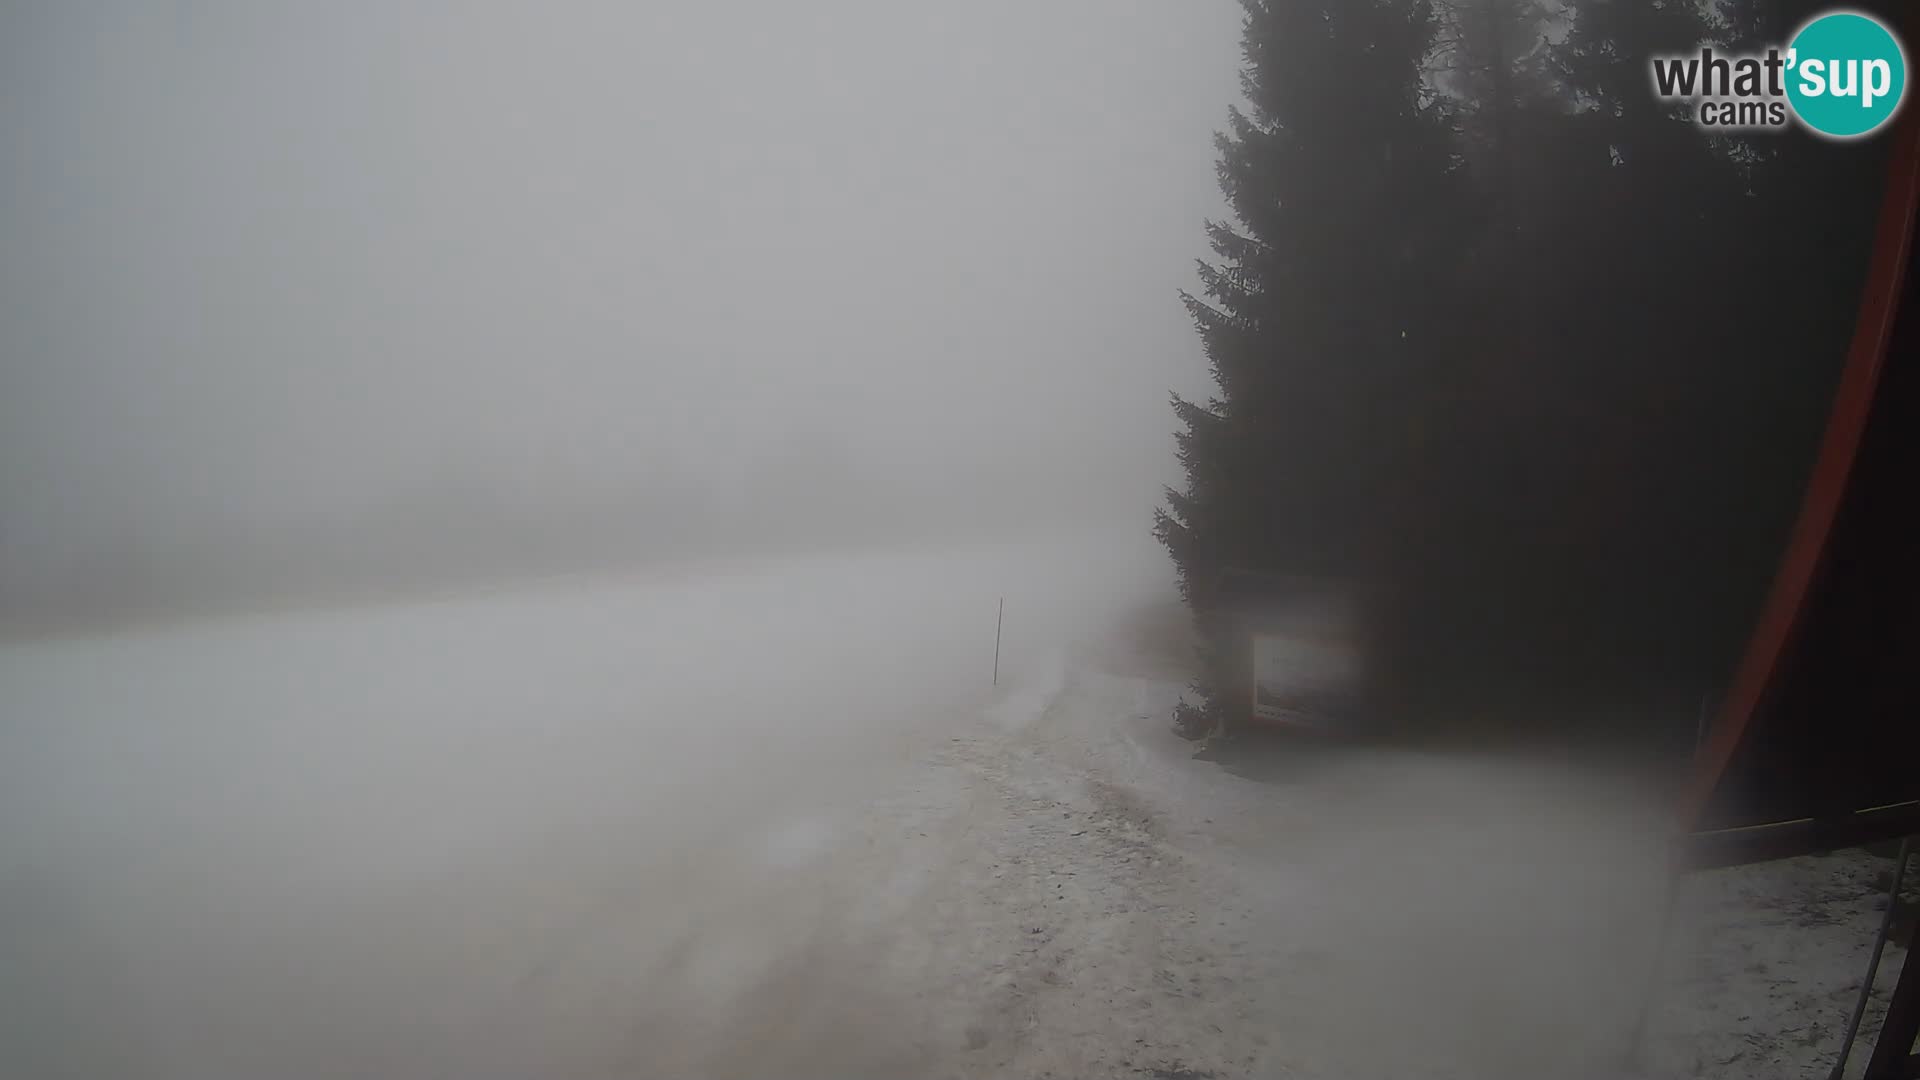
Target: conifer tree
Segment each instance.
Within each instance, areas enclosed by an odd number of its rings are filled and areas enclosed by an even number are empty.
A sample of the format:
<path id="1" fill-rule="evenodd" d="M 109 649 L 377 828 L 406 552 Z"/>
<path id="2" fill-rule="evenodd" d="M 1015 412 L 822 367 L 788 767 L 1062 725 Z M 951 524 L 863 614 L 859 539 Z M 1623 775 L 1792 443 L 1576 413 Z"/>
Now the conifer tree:
<path id="1" fill-rule="evenodd" d="M 1156 531 L 1175 561 L 1208 650 L 1199 688 L 1209 704 L 1186 718 L 1191 727 L 1208 728 L 1245 694 L 1240 648 L 1221 619 L 1220 574 L 1230 568 L 1324 577 L 1369 579 L 1395 562 L 1398 516 L 1410 505 L 1420 438 L 1418 418 L 1448 308 L 1447 263 L 1460 249 L 1461 217 L 1449 120 L 1423 76 L 1434 34 L 1434 13 L 1424 0 L 1243 0 L 1244 107 L 1230 109 L 1228 130 L 1217 137 L 1219 180 L 1236 220 L 1206 227 L 1215 259 L 1199 265 L 1200 291 L 1182 296 L 1196 323 L 1219 391 L 1209 402 L 1174 399 L 1187 483 L 1156 516 Z"/>

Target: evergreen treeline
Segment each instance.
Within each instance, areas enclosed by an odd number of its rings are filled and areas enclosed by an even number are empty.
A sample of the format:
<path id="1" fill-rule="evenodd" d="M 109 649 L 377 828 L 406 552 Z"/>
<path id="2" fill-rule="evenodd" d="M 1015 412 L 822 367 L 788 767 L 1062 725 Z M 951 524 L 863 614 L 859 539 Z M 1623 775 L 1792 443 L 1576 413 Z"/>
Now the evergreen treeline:
<path id="1" fill-rule="evenodd" d="M 1218 138 L 1218 174 L 1234 219 L 1207 226 L 1215 258 L 1199 266 L 1199 290 L 1186 297 L 1219 388 L 1211 401 L 1174 400 L 1187 483 L 1156 516 L 1207 646 L 1200 688 L 1209 704 L 1182 723 L 1204 729 L 1245 701 L 1244 651 L 1226 625 L 1219 576 L 1229 569 L 1360 580 L 1384 587 L 1386 668 L 1395 689 L 1428 703 L 1561 693 L 1700 695 L 1723 686 L 1758 608 L 1791 521 L 1847 343 L 1883 170 L 1886 139 L 1836 145 L 1795 130 L 1714 137 L 1650 93 L 1650 54 L 1781 43 L 1820 7 L 1802 0 L 1730 0 L 1718 6 L 1609 0 L 1245 0 L 1243 95 Z"/>

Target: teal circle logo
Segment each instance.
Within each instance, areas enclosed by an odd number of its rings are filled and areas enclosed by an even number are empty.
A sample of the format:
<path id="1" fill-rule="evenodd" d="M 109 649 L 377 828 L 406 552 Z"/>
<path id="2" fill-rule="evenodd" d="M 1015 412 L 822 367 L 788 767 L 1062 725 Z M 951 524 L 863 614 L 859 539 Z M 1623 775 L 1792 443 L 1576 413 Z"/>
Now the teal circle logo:
<path id="1" fill-rule="evenodd" d="M 1854 12 L 1832 12 L 1808 22 L 1789 43 L 1786 93 L 1794 113 L 1811 131 L 1833 138 L 1853 138 L 1872 133 L 1892 118 L 1904 98 L 1906 62 L 1902 46 L 1892 33 L 1874 17 Z"/>

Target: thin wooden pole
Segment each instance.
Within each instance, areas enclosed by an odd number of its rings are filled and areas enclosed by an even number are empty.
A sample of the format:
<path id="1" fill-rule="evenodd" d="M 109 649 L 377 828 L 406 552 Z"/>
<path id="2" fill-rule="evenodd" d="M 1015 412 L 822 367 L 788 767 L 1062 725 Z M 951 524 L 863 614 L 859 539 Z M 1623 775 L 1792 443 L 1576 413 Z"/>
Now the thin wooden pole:
<path id="1" fill-rule="evenodd" d="M 996 617 L 996 632 L 993 668 L 993 685 L 997 687 L 998 666 L 1001 642 L 1001 634 L 1004 612 L 1004 597 L 1000 597 Z"/>

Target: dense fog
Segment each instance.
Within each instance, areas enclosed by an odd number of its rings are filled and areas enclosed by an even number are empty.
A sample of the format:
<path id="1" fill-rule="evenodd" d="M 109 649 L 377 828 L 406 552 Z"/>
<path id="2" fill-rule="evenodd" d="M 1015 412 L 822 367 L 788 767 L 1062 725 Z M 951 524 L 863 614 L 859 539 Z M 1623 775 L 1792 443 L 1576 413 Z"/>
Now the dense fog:
<path id="1" fill-rule="evenodd" d="M 844 819 L 891 786 L 916 749 L 942 742 L 993 696 L 997 595 L 1011 596 L 998 672 L 1002 687 L 1041 685 L 1071 639 L 1166 587 L 1167 572 L 1149 542 L 1089 548 L 1086 534 L 1035 542 L 850 555 L 571 580 L 421 603 L 209 621 L 167 631 L 15 644 L 0 655 L 0 1068 L 8 1076 L 410 1076 L 452 1067 L 465 1076 L 655 1075 L 673 1053 L 716 1054 L 726 1043 L 685 1031 L 636 1041 L 635 1028 L 687 1008 L 726 1008 L 775 967 L 834 944 L 804 918 L 823 888 L 848 901 L 883 888 L 896 869 L 797 884 L 782 879 L 858 835 Z M 827 1048 L 846 1028 L 807 1037 Z"/>
<path id="2" fill-rule="evenodd" d="M 265 5 L 183 2 L 154 5 L 8 5 L 0 20 L 0 553 L 0 608 L 16 616 L 248 601 L 251 596 L 626 563 L 720 545 L 769 547 L 1020 529 L 1026 519 L 1128 518 L 1140 527 L 1174 467 L 1165 395 L 1204 383 L 1204 367 L 1177 298 L 1220 200 L 1205 155 L 1234 84 L 1234 12 L 1152 3 L 922 6 L 848 0 L 827 4 Z"/>
<path id="3" fill-rule="evenodd" d="M 1741 1076 L 1811 1054 L 1849 991 L 1802 961 L 1784 923 L 1848 934 L 1876 916 L 1869 853 L 1710 891 L 1693 938 L 1667 863 L 1673 789 L 1745 644 L 1794 516 L 1853 322 L 1883 157 L 1788 133 L 1703 136 L 1673 103 L 1649 101 L 1645 56 L 1776 37 L 1793 4 L 1637 5 L 1605 0 L 1049 0 L 41 4 L 0 1 L 0 1076 L 193 1078 L 1229 1078 Z M 1751 285 L 1755 265 L 1823 266 L 1780 295 Z M 1677 1026 L 1642 1028 L 1673 984 L 1697 991 Z"/>
<path id="4" fill-rule="evenodd" d="M 1286 754 L 1281 778 L 1257 783 L 1173 751 L 1163 687 L 1083 670 L 1088 644 L 1165 636 L 1171 574 L 1149 538 L 1098 533 L 572 578 L 421 602 L 212 620 L 158 630 L 11 644 L 0 664 L 0 1056 L 8 1076 L 283 1077 L 788 1077 L 1039 1076 L 1051 1062 L 1098 1077 L 1176 1061 L 1228 1061 L 1261 1075 L 1571 1076 L 1618 1060 L 1651 967 L 1660 837 L 1644 794 L 1564 765 L 1427 755 Z M 1153 861 L 1167 881 L 1128 879 Z"/>

